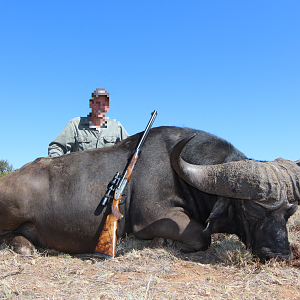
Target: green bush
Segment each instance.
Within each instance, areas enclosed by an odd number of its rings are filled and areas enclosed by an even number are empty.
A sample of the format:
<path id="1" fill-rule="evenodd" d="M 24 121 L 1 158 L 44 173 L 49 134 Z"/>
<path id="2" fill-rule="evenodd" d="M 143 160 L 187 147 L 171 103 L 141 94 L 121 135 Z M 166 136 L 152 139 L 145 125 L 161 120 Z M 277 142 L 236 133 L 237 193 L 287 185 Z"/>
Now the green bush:
<path id="1" fill-rule="evenodd" d="M 13 165 L 12 165 L 6 160 L 0 160 L 0 177 L 2 177 L 10 173 L 14 172 L 14 170 Z"/>
<path id="2" fill-rule="evenodd" d="M 0 178 L 4 176 L 14 172 L 15 170 L 11 171 L 4 172 L 0 174 Z"/>

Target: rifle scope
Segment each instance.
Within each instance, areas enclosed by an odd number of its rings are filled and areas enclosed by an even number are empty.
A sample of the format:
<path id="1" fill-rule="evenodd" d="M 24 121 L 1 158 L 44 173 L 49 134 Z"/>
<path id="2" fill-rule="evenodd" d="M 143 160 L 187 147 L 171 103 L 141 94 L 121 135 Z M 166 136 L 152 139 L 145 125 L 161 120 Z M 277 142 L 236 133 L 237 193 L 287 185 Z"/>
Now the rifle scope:
<path id="1" fill-rule="evenodd" d="M 120 174 L 121 173 L 117 172 L 113 179 L 110 182 L 107 187 L 107 190 L 100 203 L 102 206 L 106 206 L 109 199 L 113 197 L 114 193 L 115 190 L 118 183 L 120 179 Z"/>

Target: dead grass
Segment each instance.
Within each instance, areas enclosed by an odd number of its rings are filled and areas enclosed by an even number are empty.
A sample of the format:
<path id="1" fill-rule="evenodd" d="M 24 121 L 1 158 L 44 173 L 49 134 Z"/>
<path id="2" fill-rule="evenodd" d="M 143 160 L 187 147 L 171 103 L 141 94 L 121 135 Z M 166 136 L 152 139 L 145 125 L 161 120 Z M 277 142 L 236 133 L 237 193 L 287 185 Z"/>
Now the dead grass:
<path id="1" fill-rule="evenodd" d="M 33 256 L 23 256 L 15 253 L 3 245 L 0 251 L 0 299 L 130 299 L 296 299 L 300 299 L 300 242 L 299 238 L 300 224 L 300 213 L 296 213 L 291 219 L 288 226 L 291 244 L 295 255 L 294 261 L 290 264 L 272 261 L 266 264 L 260 264 L 235 236 L 219 234 L 213 236 L 212 246 L 207 251 L 188 254 L 182 254 L 176 248 L 170 247 L 155 249 L 148 248 L 149 241 L 140 241 L 131 236 L 119 242 L 118 247 L 118 257 L 111 260 L 88 259 L 84 260 L 54 251 L 40 252 Z"/>

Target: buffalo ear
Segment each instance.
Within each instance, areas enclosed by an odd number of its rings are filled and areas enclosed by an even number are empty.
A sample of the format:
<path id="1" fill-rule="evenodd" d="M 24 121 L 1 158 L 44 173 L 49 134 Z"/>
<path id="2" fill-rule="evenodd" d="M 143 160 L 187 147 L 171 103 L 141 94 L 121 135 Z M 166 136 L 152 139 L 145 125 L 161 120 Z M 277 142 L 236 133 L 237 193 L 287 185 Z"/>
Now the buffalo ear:
<path id="1" fill-rule="evenodd" d="M 225 232 L 228 226 L 228 222 L 230 222 L 233 218 L 233 200 L 225 198 L 219 197 L 218 196 L 218 200 L 217 200 L 209 217 L 206 222 L 207 222 L 207 226 L 206 227 L 203 231 L 203 235 L 207 237 L 214 233 L 218 233 Z"/>

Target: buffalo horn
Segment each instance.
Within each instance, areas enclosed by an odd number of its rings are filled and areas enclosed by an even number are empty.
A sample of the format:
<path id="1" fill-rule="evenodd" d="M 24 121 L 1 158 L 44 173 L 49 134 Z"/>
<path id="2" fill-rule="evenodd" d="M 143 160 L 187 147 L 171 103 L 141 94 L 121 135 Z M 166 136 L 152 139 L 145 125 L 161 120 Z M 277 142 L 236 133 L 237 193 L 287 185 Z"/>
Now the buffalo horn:
<path id="1" fill-rule="evenodd" d="M 191 185 L 200 190 L 207 193 L 229 198 L 249 200 L 253 200 L 273 206 L 278 205 L 283 201 L 287 200 L 291 203 L 300 200 L 299 187 L 300 169 L 296 163 L 280 158 L 271 162 L 261 162 L 250 160 L 244 160 L 214 165 L 195 165 L 185 162 L 180 155 L 183 148 L 194 136 L 191 136 L 182 140 L 175 145 L 171 154 L 171 162 L 174 169 L 182 179 Z"/>

